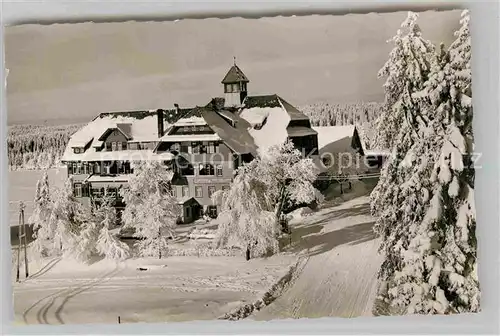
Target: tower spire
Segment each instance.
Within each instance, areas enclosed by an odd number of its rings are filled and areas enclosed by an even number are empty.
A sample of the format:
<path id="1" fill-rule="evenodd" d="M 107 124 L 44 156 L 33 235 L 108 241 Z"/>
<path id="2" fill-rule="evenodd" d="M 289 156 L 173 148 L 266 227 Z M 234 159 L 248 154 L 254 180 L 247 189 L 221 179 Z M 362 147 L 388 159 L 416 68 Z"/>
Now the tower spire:
<path id="1" fill-rule="evenodd" d="M 235 66 L 236 64 L 236 56 L 233 56 L 233 62 Z"/>

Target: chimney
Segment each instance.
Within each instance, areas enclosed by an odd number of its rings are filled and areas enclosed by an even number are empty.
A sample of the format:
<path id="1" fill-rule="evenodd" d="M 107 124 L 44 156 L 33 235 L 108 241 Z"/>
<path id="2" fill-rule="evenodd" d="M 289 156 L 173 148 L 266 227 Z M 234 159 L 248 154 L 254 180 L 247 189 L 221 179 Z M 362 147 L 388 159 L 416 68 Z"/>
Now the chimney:
<path id="1" fill-rule="evenodd" d="M 176 103 L 174 104 L 176 115 L 179 115 L 180 113 L 180 109 L 178 104 Z"/>
<path id="2" fill-rule="evenodd" d="M 158 109 L 157 112 L 157 121 L 158 133 L 158 137 L 161 138 L 164 134 L 164 114 L 162 109 Z"/>

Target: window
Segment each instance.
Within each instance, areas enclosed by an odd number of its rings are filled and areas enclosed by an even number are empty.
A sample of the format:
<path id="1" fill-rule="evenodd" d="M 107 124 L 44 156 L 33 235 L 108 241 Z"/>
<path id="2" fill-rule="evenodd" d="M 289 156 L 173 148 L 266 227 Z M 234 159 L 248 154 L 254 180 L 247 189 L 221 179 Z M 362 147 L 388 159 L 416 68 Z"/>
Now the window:
<path id="1" fill-rule="evenodd" d="M 77 163 L 76 170 L 76 174 L 82 174 L 82 163 L 78 162 L 80 163 Z"/>
<path id="2" fill-rule="evenodd" d="M 208 197 L 212 197 L 213 193 L 215 193 L 216 189 L 215 186 L 208 186 Z"/>
<path id="3" fill-rule="evenodd" d="M 181 171 L 181 176 L 190 176 L 194 175 L 194 168 L 192 164 L 188 164 L 186 165 L 182 165 L 180 172 Z"/>
<path id="4" fill-rule="evenodd" d="M 190 196 L 189 193 L 190 195 L 189 191 L 189 187 L 187 186 L 183 186 L 182 189 L 182 197 L 188 197 Z"/>
<path id="5" fill-rule="evenodd" d="M 192 154 L 199 154 L 200 152 L 199 144 L 195 142 L 192 142 L 191 145 L 192 151 L 191 149 Z"/>
<path id="6" fill-rule="evenodd" d="M 90 162 L 88 164 L 88 173 L 89 175 L 93 175 L 94 173 L 94 164 Z"/>
<path id="7" fill-rule="evenodd" d="M 89 197 L 89 185 L 87 184 L 83 184 L 82 187 L 82 196 L 85 197 Z"/>
<path id="8" fill-rule="evenodd" d="M 219 163 L 216 167 L 217 176 L 221 177 L 222 175 L 223 177 L 223 166 L 220 164 Z"/>
<path id="9" fill-rule="evenodd" d="M 83 174 L 88 174 L 88 162 L 83 162 Z"/>
<path id="10" fill-rule="evenodd" d="M 101 189 L 99 188 L 92 188 L 91 191 L 91 195 L 96 198 L 98 198 L 102 197 Z"/>
<path id="11" fill-rule="evenodd" d="M 177 190 L 175 186 L 171 188 L 171 192 L 173 197 L 177 197 Z"/>
<path id="12" fill-rule="evenodd" d="M 111 172 L 111 162 L 105 162 L 104 165 L 103 173 L 104 171 L 104 173 L 109 175 Z"/>
<path id="13" fill-rule="evenodd" d="M 212 205 L 208 205 L 210 206 L 207 206 L 207 210 L 208 216 L 212 218 L 216 218 L 217 216 L 217 206 Z"/>
<path id="14" fill-rule="evenodd" d="M 117 197 L 117 189 L 115 188 L 107 188 L 106 193 L 106 195 L 110 197 L 115 198 Z"/>
<path id="15" fill-rule="evenodd" d="M 75 154 L 78 154 L 83 153 L 83 149 L 78 147 L 74 147 L 76 148 L 73 148 Z"/>
<path id="16" fill-rule="evenodd" d="M 173 145 L 172 143 L 171 150 L 171 151 L 175 151 L 179 152 L 180 150 L 180 144 L 178 143 L 174 143 Z"/>
<path id="17" fill-rule="evenodd" d="M 78 198 L 82 197 L 82 184 L 80 183 L 74 183 L 74 196 Z"/>
<path id="18" fill-rule="evenodd" d="M 190 149 L 189 149 L 190 147 L 185 143 L 183 144 L 181 144 L 180 147 L 180 152 L 183 153 L 190 153 Z"/>
<path id="19" fill-rule="evenodd" d="M 234 83 L 233 85 L 232 83 L 232 92 L 239 92 L 239 85 L 238 83 Z"/>
<path id="20" fill-rule="evenodd" d="M 118 142 L 112 142 L 112 151 L 117 151 L 118 150 L 117 143 Z"/>
<path id="21" fill-rule="evenodd" d="M 214 166 L 211 164 L 200 164 L 199 169 L 199 175 L 206 175 L 204 176 L 210 175 L 214 175 Z"/>
<path id="22" fill-rule="evenodd" d="M 124 174 L 125 172 L 125 166 L 122 161 L 117 161 L 116 163 L 117 169 L 117 173 L 120 174 Z"/>
<path id="23" fill-rule="evenodd" d="M 120 149 L 124 150 L 127 150 L 127 142 L 122 142 L 122 148 Z"/>
<path id="24" fill-rule="evenodd" d="M 73 174 L 78 174 L 77 171 L 77 163 L 75 162 L 72 163 L 72 168 Z"/>
<path id="25" fill-rule="evenodd" d="M 196 186 L 195 189 L 195 197 L 198 198 L 202 198 L 203 196 L 203 190 L 202 186 Z"/>
<path id="26" fill-rule="evenodd" d="M 231 92 L 231 84 L 225 84 L 225 92 L 227 93 Z"/>
<path id="27" fill-rule="evenodd" d="M 212 154 L 215 153 L 215 146 L 214 142 L 208 142 L 207 148 L 207 152 L 208 154 Z"/>
<path id="28" fill-rule="evenodd" d="M 101 172 L 101 162 L 96 162 L 95 165 L 95 172 L 96 174 L 100 174 Z"/>
<path id="29" fill-rule="evenodd" d="M 67 164 L 68 172 L 69 175 L 72 175 L 73 173 L 73 166 L 71 162 Z"/>
<path id="30" fill-rule="evenodd" d="M 223 186 L 222 186 L 221 190 L 222 188 L 222 192 L 223 191 L 229 190 L 229 186 L 225 185 Z"/>
<path id="31" fill-rule="evenodd" d="M 129 149 L 132 150 L 138 150 L 138 144 L 136 143 L 130 143 L 129 145 Z"/>

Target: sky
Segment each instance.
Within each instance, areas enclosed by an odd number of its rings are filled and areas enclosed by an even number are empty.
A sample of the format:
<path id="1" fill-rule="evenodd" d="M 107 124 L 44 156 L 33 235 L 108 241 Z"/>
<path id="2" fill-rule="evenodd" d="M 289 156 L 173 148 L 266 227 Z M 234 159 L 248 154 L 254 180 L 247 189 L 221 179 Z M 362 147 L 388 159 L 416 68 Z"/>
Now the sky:
<path id="1" fill-rule="evenodd" d="M 5 39 L 6 67 L 9 71 L 7 79 L 8 124 L 61 124 L 86 122 L 102 112 L 173 108 L 174 102 L 186 108 L 206 104 L 212 97 L 223 96 L 222 79 L 233 63 L 233 57 L 249 79 L 248 90 L 250 95 L 277 94 L 296 106 L 320 102 L 337 103 L 383 101 L 383 80 L 377 78 L 377 73 L 387 59 L 392 46 L 386 41 L 393 36 L 406 16 L 406 12 L 389 13 L 351 14 L 342 16 L 324 15 L 262 18 L 194 19 L 164 22 L 87 23 L 69 24 L 37 25 L 32 24 L 7 27 Z M 448 45 L 454 40 L 453 32 L 459 28 L 460 10 L 441 12 L 420 12 L 419 24 L 425 37 L 437 44 L 443 42 Z"/>

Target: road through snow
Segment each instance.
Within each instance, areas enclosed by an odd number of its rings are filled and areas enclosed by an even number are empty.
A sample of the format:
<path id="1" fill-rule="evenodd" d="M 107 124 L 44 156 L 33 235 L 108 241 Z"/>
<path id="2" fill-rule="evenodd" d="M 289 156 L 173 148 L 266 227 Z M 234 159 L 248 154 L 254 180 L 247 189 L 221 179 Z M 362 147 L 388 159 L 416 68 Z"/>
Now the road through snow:
<path id="1" fill-rule="evenodd" d="M 338 206 L 324 207 L 317 212 L 305 217 L 294 220 L 297 224 L 292 227 L 297 245 L 292 247 L 293 250 L 303 250 L 308 257 L 308 261 L 295 281 L 285 293 L 271 304 L 254 314 L 250 319 L 259 320 L 267 320 L 282 318 L 349 317 L 370 316 L 376 289 L 376 275 L 382 259 L 377 252 L 379 241 L 375 236 L 372 230 L 374 219 L 369 214 L 369 198 L 364 196 L 345 202 Z"/>

